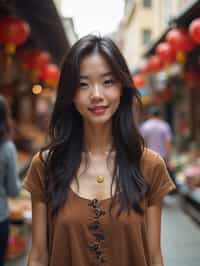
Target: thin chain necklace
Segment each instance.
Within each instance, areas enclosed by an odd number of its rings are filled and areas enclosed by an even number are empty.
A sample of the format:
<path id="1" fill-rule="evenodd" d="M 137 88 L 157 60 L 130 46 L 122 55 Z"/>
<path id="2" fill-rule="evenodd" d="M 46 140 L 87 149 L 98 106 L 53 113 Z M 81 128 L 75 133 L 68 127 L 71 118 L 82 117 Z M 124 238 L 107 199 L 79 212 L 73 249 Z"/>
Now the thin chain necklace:
<path id="1" fill-rule="evenodd" d="M 97 175 L 96 178 L 96 182 L 99 184 L 101 184 L 105 181 L 105 177 L 102 175 Z M 108 155 L 112 150 L 112 148 L 111 148 L 103 153 L 106 153 L 104 154 Z M 92 157 L 92 152 L 90 151 L 88 151 L 89 156 Z"/>

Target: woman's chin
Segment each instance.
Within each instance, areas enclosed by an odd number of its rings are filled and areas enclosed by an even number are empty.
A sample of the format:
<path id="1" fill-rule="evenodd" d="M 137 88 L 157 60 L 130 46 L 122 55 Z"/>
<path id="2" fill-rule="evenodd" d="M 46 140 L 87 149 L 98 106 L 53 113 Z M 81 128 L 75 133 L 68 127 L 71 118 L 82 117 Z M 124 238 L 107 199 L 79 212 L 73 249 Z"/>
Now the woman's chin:
<path id="1" fill-rule="evenodd" d="M 87 121 L 91 124 L 101 125 L 101 124 L 103 125 L 111 122 L 112 121 L 112 117 L 107 115 L 105 115 L 103 116 L 94 117 L 94 116 L 88 118 Z"/>

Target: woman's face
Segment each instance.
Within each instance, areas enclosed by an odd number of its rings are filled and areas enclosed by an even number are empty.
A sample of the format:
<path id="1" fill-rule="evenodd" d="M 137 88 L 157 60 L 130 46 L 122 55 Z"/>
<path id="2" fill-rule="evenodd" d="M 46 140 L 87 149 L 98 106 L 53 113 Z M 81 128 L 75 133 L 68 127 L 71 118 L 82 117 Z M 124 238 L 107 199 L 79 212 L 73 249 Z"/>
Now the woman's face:
<path id="1" fill-rule="evenodd" d="M 75 97 L 74 102 L 76 108 L 82 116 L 85 121 L 97 124 L 101 123 L 103 124 L 111 120 L 113 115 L 117 109 L 119 105 L 120 101 L 121 91 L 122 91 L 120 82 L 116 80 L 111 67 L 106 60 L 102 55 L 98 53 L 94 53 L 83 58 L 80 63 L 80 84 Z"/>

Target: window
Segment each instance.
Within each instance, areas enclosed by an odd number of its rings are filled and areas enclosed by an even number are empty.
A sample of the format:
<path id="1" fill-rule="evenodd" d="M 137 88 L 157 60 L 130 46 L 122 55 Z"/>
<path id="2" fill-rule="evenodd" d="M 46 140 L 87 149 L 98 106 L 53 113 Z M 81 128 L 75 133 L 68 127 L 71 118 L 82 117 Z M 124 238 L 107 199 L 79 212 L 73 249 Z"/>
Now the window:
<path id="1" fill-rule="evenodd" d="M 142 44 L 144 45 L 148 44 L 151 40 L 151 30 L 147 29 L 143 29 L 145 30 L 142 30 Z"/>
<path id="2" fill-rule="evenodd" d="M 150 0 L 143 0 L 143 6 L 148 8 L 151 7 L 152 3 L 152 1 Z"/>

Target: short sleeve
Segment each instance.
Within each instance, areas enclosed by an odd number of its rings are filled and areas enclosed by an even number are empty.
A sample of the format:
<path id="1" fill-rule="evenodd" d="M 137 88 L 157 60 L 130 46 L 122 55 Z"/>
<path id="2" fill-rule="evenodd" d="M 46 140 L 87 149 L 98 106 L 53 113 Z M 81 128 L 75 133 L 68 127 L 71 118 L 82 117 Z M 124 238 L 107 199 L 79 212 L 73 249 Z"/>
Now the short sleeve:
<path id="1" fill-rule="evenodd" d="M 175 189 L 175 186 L 170 176 L 169 176 L 167 168 L 165 163 L 161 156 L 157 155 L 156 154 L 155 159 L 154 166 L 151 173 L 152 174 L 151 179 L 151 183 L 149 184 L 148 199 L 148 206 L 150 206 L 158 204 L 161 202 L 165 194 L 166 194 Z"/>
<path id="2" fill-rule="evenodd" d="M 41 159 L 39 155 L 39 153 L 37 153 L 33 158 L 31 162 L 30 166 L 26 175 L 23 181 L 23 188 L 30 192 L 33 199 L 34 200 L 40 201 L 42 202 L 46 202 L 45 192 L 44 177 L 44 164 Z"/>

